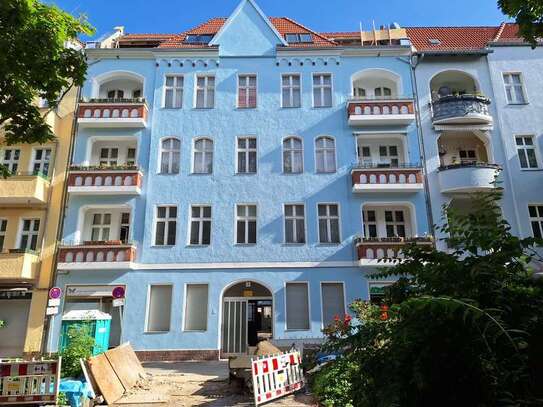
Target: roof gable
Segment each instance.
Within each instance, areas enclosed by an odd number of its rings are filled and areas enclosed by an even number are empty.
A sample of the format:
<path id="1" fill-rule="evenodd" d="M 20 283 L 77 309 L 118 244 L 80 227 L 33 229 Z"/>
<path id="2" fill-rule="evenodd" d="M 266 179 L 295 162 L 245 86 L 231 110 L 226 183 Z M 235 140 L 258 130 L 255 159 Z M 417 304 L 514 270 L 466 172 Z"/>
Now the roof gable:
<path id="1" fill-rule="evenodd" d="M 219 46 L 219 53 L 222 55 L 237 56 L 254 55 L 265 55 L 274 53 L 277 45 L 288 45 L 279 32 L 253 0 L 242 0 L 236 9 L 219 30 L 213 39 L 209 44 L 211 46 Z"/>

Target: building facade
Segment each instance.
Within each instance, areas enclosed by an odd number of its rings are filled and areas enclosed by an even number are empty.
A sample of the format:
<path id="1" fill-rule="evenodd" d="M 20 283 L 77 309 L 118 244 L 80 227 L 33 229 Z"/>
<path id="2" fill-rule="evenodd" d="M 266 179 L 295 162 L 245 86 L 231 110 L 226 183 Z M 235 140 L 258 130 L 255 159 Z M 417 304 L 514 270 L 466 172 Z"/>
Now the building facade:
<path id="1" fill-rule="evenodd" d="M 90 67 L 77 113 L 78 123 L 68 185 L 68 198 L 56 284 L 64 290 L 60 313 L 51 324 L 51 350 L 57 350 L 64 316 L 71 311 L 99 310 L 111 316 L 110 346 L 129 340 L 142 358 L 210 358 L 243 352 L 260 338 L 271 337 L 277 343 L 320 342 L 323 327 L 348 311 L 348 304 L 359 298 L 366 299 L 384 283 L 368 280 L 382 257 L 401 257 L 401 247 L 411 241 L 425 245 L 432 244 L 416 118 L 415 91 L 410 63 L 411 47 L 404 30 L 396 28 L 361 37 L 358 43 L 313 31 L 288 18 L 268 18 L 252 0 L 243 0 L 228 19 L 214 19 L 178 35 L 121 35 L 110 49 L 97 44 L 86 50 Z M 125 292 L 124 306 L 113 300 L 115 286 Z"/>
<path id="2" fill-rule="evenodd" d="M 73 88 L 67 93 L 58 107 L 53 111 L 41 103 L 41 110 L 54 133 L 55 139 L 49 143 L 41 145 L 27 144 L 7 145 L 4 139 L 0 139 L 0 162 L 11 172 L 11 176 L 0 180 L 0 320 L 4 321 L 4 327 L 0 329 L 0 357 L 19 357 L 24 354 L 33 354 L 41 352 L 44 335 L 44 326 L 49 288 L 53 282 L 53 277 L 63 198 L 77 96 L 77 89 Z"/>

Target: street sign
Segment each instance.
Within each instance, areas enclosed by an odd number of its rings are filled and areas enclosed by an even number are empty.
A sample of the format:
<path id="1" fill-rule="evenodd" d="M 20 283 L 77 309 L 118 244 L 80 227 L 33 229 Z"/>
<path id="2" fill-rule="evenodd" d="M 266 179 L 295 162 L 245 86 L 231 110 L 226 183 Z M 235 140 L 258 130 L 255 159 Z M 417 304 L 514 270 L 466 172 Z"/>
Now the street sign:
<path id="1" fill-rule="evenodd" d="M 112 294 L 113 298 L 117 299 L 124 298 L 125 296 L 125 287 L 123 286 L 117 286 L 113 289 Z"/>
<path id="2" fill-rule="evenodd" d="M 124 305 L 125 303 L 125 302 L 124 298 L 114 298 L 112 302 L 113 307 L 119 307 Z"/>
<path id="3" fill-rule="evenodd" d="M 53 298 L 48 300 L 48 307 L 58 307 L 60 304 L 60 298 Z"/>
<path id="4" fill-rule="evenodd" d="M 62 296 L 62 292 L 61 288 L 57 287 L 52 287 L 49 291 L 49 298 L 52 299 L 58 299 Z"/>
<path id="5" fill-rule="evenodd" d="M 59 312 L 59 307 L 47 307 L 46 311 L 46 315 L 57 315 Z"/>

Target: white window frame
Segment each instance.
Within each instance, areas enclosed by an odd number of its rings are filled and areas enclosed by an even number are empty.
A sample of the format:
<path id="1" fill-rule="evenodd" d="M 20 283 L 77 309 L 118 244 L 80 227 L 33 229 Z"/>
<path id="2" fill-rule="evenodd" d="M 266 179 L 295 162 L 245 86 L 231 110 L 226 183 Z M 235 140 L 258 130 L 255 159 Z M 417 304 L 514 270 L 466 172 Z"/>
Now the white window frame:
<path id="1" fill-rule="evenodd" d="M 507 71 L 502 73 L 502 82 L 504 87 L 504 91 L 505 99 L 507 105 L 524 105 L 529 103 L 526 89 L 525 85 L 524 76 L 522 72 L 514 71 Z M 506 83 L 505 77 L 508 76 L 512 79 L 512 75 L 518 75 L 520 79 L 521 90 L 524 100 L 523 102 L 517 101 L 509 101 L 507 94 L 507 90 L 509 85 L 512 89 L 516 86 L 511 82 L 510 84 Z"/>
<path id="2" fill-rule="evenodd" d="M 105 146 L 99 148 L 98 161 L 100 166 L 111 167 L 109 166 L 114 166 L 119 164 L 119 148 L 117 147 Z M 107 150 L 107 157 L 105 158 L 102 157 L 102 151 L 105 151 L 103 150 Z M 112 157 L 112 153 L 115 149 L 117 153 L 117 157 Z M 102 165 L 101 161 L 106 161 L 107 163 L 103 165 Z M 113 160 L 115 162 L 112 164 Z"/>
<path id="3" fill-rule="evenodd" d="M 341 244 L 342 240 L 341 215 L 341 210 L 339 202 L 318 202 L 316 205 L 317 223 L 318 243 L 322 245 L 337 245 Z M 338 224 L 338 232 L 339 242 L 332 242 L 331 239 L 331 221 L 337 218 Z M 320 220 L 326 220 L 327 226 L 327 234 L 328 234 L 326 243 L 321 241 L 320 226 Z M 319 206 L 324 205 L 326 206 L 326 215 L 322 216 L 319 215 Z M 337 216 L 330 215 L 330 206 L 334 205 L 337 206 Z"/>
<path id="4" fill-rule="evenodd" d="M 178 205 L 174 204 L 160 204 L 155 206 L 154 215 L 152 241 L 152 247 L 173 247 L 177 245 L 177 235 L 179 224 L 178 220 L 179 214 L 179 209 Z M 158 222 L 165 222 L 164 233 L 164 244 L 157 244 L 156 240 L 157 236 L 157 230 Z M 172 221 L 176 222 L 175 225 L 175 244 L 168 244 L 168 239 L 169 225 Z M 158 214 L 159 208 L 166 208 L 166 218 L 159 218 Z M 170 208 L 176 207 L 176 217 L 170 217 Z"/>
<path id="5" fill-rule="evenodd" d="M 288 136 L 283 139 L 281 144 L 282 164 L 282 173 L 288 175 L 296 175 L 304 173 L 304 142 L 303 138 L 296 136 Z M 292 172 L 285 172 L 285 162 L 284 157 L 287 150 L 291 156 L 292 163 L 293 162 L 292 158 L 294 157 L 294 152 L 299 151 L 301 152 L 301 170 L 298 172 L 290 171 Z M 291 147 L 285 148 L 285 142 L 291 139 L 295 139 L 301 141 L 301 146 L 299 150 Z"/>
<path id="6" fill-rule="evenodd" d="M 343 303 L 344 313 L 346 314 L 348 313 L 347 300 L 346 295 L 345 282 L 343 281 L 321 281 L 319 287 L 320 291 L 319 293 L 320 297 L 321 309 L 321 329 L 324 329 L 326 327 L 324 319 L 324 313 L 323 290 L 323 285 L 328 284 L 341 284 L 343 291 Z M 340 316 L 340 318 L 342 317 L 344 316 Z"/>
<path id="7" fill-rule="evenodd" d="M 194 91 L 194 109 L 211 109 L 215 108 L 216 94 L 216 74 L 195 74 Z M 203 100 L 204 106 L 198 106 L 198 93 L 199 89 L 203 91 Z M 209 90 L 212 88 L 213 92 L 213 97 L 211 107 L 209 104 Z M 198 84 L 198 78 L 204 78 L 204 86 L 199 88 Z M 214 78 L 213 87 L 209 86 L 209 78 Z"/>
<path id="8" fill-rule="evenodd" d="M 234 227 L 234 241 L 235 245 L 242 246 L 255 246 L 258 242 L 258 205 L 255 203 L 238 203 L 234 205 L 234 218 L 235 222 Z M 238 221 L 244 222 L 245 236 L 244 242 L 237 242 L 238 230 Z M 249 238 L 249 230 L 248 223 L 255 221 L 255 242 L 248 242 Z M 250 216 L 248 213 L 248 206 L 254 206 L 256 211 L 255 212 L 255 216 Z M 238 207 L 245 207 L 244 215 L 238 215 Z"/>
<path id="9" fill-rule="evenodd" d="M 107 211 L 98 211 L 91 213 L 90 236 L 90 241 L 106 241 L 113 240 L 112 234 L 113 228 L 112 220 L 114 215 L 106 210 Z M 93 231 L 97 229 L 99 238 L 98 240 L 93 240 Z M 97 215 L 101 216 L 100 217 L 100 223 L 95 225 L 94 220 Z M 104 223 L 106 215 L 109 215 L 109 223 Z M 103 238 L 104 233 L 107 229 L 107 239 Z"/>
<path id="10" fill-rule="evenodd" d="M 237 84 L 236 107 L 239 109 L 254 109 L 258 107 L 258 77 L 256 73 L 242 73 L 237 75 Z M 250 92 L 253 87 L 249 85 L 251 77 L 254 77 L 255 81 L 254 89 L 255 93 L 255 105 L 250 107 Z M 247 106 L 240 106 L 239 102 L 240 92 L 241 89 L 245 89 L 246 93 L 245 101 Z M 245 79 L 245 84 L 242 83 L 242 79 Z"/>
<path id="11" fill-rule="evenodd" d="M 311 316 L 311 297 L 310 286 L 309 281 L 284 281 L 284 290 L 285 294 L 284 298 L 285 316 L 285 332 L 291 332 L 310 331 L 312 323 Z M 288 315 L 287 292 L 287 284 L 296 284 L 305 285 L 307 290 L 308 310 L 308 328 L 304 329 L 288 328 Z"/>
<path id="12" fill-rule="evenodd" d="M 312 104 L 313 108 L 329 108 L 333 107 L 334 103 L 333 92 L 333 74 L 329 72 L 318 72 L 312 74 L 311 78 L 312 92 L 311 90 L 312 95 L 312 99 L 313 103 Z M 328 88 L 328 85 L 324 85 L 322 78 L 325 76 L 330 76 L 330 86 L 329 84 L 330 92 L 330 105 L 325 105 L 317 106 L 315 98 L 315 89 L 318 88 L 320 89 L 320 97 L 322 102 L 324 102 L 324 89 Z M 315 85 L 315 77 L 321 77 L 319 84 Z"/>
<path id="13" fill-rule="evenodd" d="M 379 236 L 379 229 L 378 212 L 374 207 L 370 207 L 370 209 L 363 209 L 362 211 L 363 215 L 362 216 L 364 233 L 364 237 L 367 238 L 378 238 Z M 367 218 L 367 214 L 368 210 L 374 212 L 375 218 L 375 220 L 370 222 Z M 369 227 L 367 226 L 374 225 L 375 227 L 376 236 L 372 237 L 369 232 Z"/>
<path id="14" fill-rule="evenodd" d="M 537 137 L 533 134 L 518 134 L 514 136 L 514 144 L 516 152 L 518 157 L 518 161 L 519 167 L 521 171 L 528 171 L 539 170 L 541 167 L 541 159 L 537 145 Z M 537 163 L 537 167 L 525 167 L 527 168 L 522 167 L 520 159 L 520 155 L 519 150 L 523 150 L 524 151 L 533 148 Z M 531 138 L 533 143 L 531 146 L 527 146 L 524 141 L 525 138 Z M 519 146 L 516 141 L 517 138 L 523 138 L 523 145 Z M 527 162 L 529 164 L 527 153 L 525 153 Z"/>
<path id="15" fill-rule="evenodd" d="M 180 74 L 165 74 L 164 77 L 164 84 L 162 106 L 165 109 L 183 109 L 184 82 L 184 75 Z M 172 93 L 172 106 L 166 106 L 166 93 L 170 90 Z M 173 86 L 168 86 L 167 83 L 168 78 L 173 78 Z M 179 90 L 181 92 L 180 96 L 180 100 L 178 101 L 176 96 Z M 179 87 L 179 82 L 182 84 Z M 176 102 L 179 102 L 177 107 Z"/>
<path id="16" fill-rule="evenodd" d="M 307 209 L 305 203 L 299 202 L 291 202 L 283 204 L 283 243 L 286 245 L 292 245 L 297 246 L 306 245 L 308 241 L 307 228 Z M 296 221 L 302 218 L 298 215 L 289 215 L 287 218 L 286 211 L 286 206 L 302 206 L 304 213 L 303 217 L 304 233 L 304 242 L 300 243 L 296 242 L 287 242 L 287 229 L 286 224 L 287 220 L 293 220 L 293 226 L 294 236 L 297 236 Z"/>
<path id="17" fill-rule="evenodd" d="M 39 251 L 40 245 L 40 234 L 42 227 L 42 218 L 21 218 L 19 224 L 17 239 L 17 249 L 24 250 L 28 250 Z M 29 239 L 27 241 L 27 247 L 23 248 L 22 243 L 23 231 L 24 223 L 26 220 L 30 221 L 31 227 L 37 220 L 39 223 L 39 227 L 37 231 L 34 231 L 32 227 L 28 232 Z M 28 242 L 31 242 L 31 238 L 35 235 L 36 237 L 36 248 L 32 249 L 28 247 Z"/>
<path id="18" fill-rule="evenodd" d="M 302 92 L 302 77 L 301 73 L 295 72 L 289 73 L 282 73 L 280 76 L 280 82 L 281 96 L 280 94 L 281 102 L 281 108 L 290 109 L 301 108 L 303 103 L 302 98 L 303 93 Z M 283 91 L 287 89 L 289 90 L 289 97 L 291 103 L 290 107 L 285 105 L 285 101 L 283 95 Z M 299 105 L 297 106 L 294 105 L 294 91 L 298 89 L 300 94 L 299 101 Z M 297 87 L 293 84 L 293 77 L 296 76 L 299 78 L 299 86 Z M 283 82 L 284 77 L 289 77 L 289 84 L 284 86 Z"/>
<path id="19" fill-rule="evenodd" d="M 155 334 L 166 333 L 171 332 L 172 328 L 173 307 L 174 293 L 174 285 L 170 283 L 151 283 L 153 284 L 148 284 L 147 289 L 147 296 L 145 316 L 145 320 L 144 333 L 147 334 Z M 151 295 L 151 288 L 155 286 L 164 287 L 171 287 L 171 292 L 170 313 L 170 317 L 168 330 L 162 331 L 164 330 L 157 331 L 153 330 L 149 330 L 150 303 Z"/>
<path id="20" fill-rule="evenodd" d="M 334 137 L 326 135 L 320 135 L 315 138 L 314 143 L 315 173 L 320 174 L 332 174 L 337 172 L 337 156 L 336 141 Z M 333 144 L 333 148 L 327 147 L 318 147 L 317 144 L 320 139 L 327 139 L 332 140 Z M 333 153 L 333 169 L 328 170 L 326 162 L 326 154 L 331 152 Z M 321 171 L 318 167 L 318 162 L 317 157 L 319 152 L 323 152 L 325 158 L 324 163 L 325 169 L 324 167 Z"/>
<path id="21" fill-rule="evenodd" d="M 213 209 L 212 205 L 208 203 L 209 204 L 191 204 L 189 207 L 189 217 L 188 234 L 187 245 L 194 247 L 207 247 L 211 246 L 212 242 L 213 229 Z M 199 222 L 199 230 L 198 243 L 191 243 L 192 227 L 193 222 Z M 208 221 L 210 222 L 210 230 L 209 243 L 205 244 L 203 242 L 203 224 Z M 204 217 L 202 209 L 204 207 L 209 207 L 211 210 L 211 217 Z M 192 209 L 196 207 L 200 208 L 200 217 L 194 218 L 192 214 Z"/>
<path id="22" fill-rule="evenodd" d="M 40 173 L 46 175 L 44 176 L 49 176 L 53 162 L 53 147 L 44 146 L 42 147 L 36 147 L 32 149 L 31 157 L 32 157 L 30 164 L 29 173 L 31 174 Z M 38 150 L 42 150 L 42 158 L 38 160 L 36 156 Z M 36 163 L 39 163 L 40 169 L 39 171 L 34 171 L 34 167 Z M 48 168 L 46 173 L 43 171 L 43 167 L 47 164 Z M 46 152 L 49 151 L 49 158 L 46 160 L 47 155 Z"/>
<path id="23" fill-rule="evenodd" d="M 0 158 L 1 164 L 8 168 L 10 172 L 12 172 L 12 174 L 16 174 L 21 171 L 20 170 L 21 154 L 21 149 L 16 147 L 12 148 L 5 148 L 1 150 L 1 154 L 2 154 Z M 8 160 L 4 159 L 6 150 L 7 151 L 11 151 L 10 159 Z M 13 164 L 17 164 L 17 168 L 15 172 L 12 171 Z M 15 151 L 18 151 L 18 157 L 16 160 L 13 158 L 15 155 Z"/>
<path id="24" fill-rule="evenodd" d="M 235 173 L 242 175 L 256 175 L 258 172 L 258 138 L 255 136 L 238 136 L 235 141 Z M 247 169 L 249 169 L 249 158 L 251 153 L 255 153 L 255 161 L 256 167 L 254 172 L 247 171 L 243 172 L 239 171 L 239 153 L 245 154 Z M 239 140 L 245 139 L 247 144 L 243 149 L 239 147 Z M 249 147 L 248 141 L 254 138 L 256 146 L 253 148 Z"/>
<path id="25" fill-rule="evenodd" d="M 0 253 L 4 251 L 6 249 L 5 246 L 6 242 L 7 230 L 9 223 L 9 222 L 7 218 L 0 218 L 0 238 L 3 238 L 0 242 Z M 2 225 L 5 225 L 5 230 L 2 230 Z"/>
<path id="26" fill-rule="evenodd" d="M 182 318 L 182 332 L 207 332 L 209 327 L 210 302 L 210 284 L 207 282 L 192 282 L 184 284 L 184 302 Z M 207 306 L 205 322 L 205 329 L 201 330 L 192 330 L 186 328 L 186 319 L 188 303 L 187 298 L 188 300 L 188 286 L 192 285 L 203 285 L 207 286 Z"/>
<path id="27" fill-rule="evenodd" d="M 174 136 L 160 138 L 159 143 L 158 172 L 158 174 L 165 175 L 176 175 L 180 173 L 181 169 L 181 151 L 182 147 L 181 140 Z M 163 153 L 168 153 L 168 172 L 162 172 L 162 161 Z M 164 148 L 163 143 L 167 141 L 171 144 L 171 140 L 179 141 L 179 149 L 171 148 Z M 173 171 L 173 165 L 174 161 L 173 156 L 177 153 L 179 157 L 178 162 L 178 171 L 176 172 Z"/>
<path id="28" fill-rule="evenodd" d="M 198 137 L 193 139 L 192 148 L 192 174 L 207 175 L 213 174 L 214 166 L 214 145 L 215 147 L 214 140 L 210 137 Z M 196 165 L 197 161 L 196 156 L 197 153 L 201 155 L 203 161 L 199 164 L 205 164 L 205 159 L 210 153 L 211 159 L 211 171 L 196 171 Z M 199 141 L 203 141 L 205 145 L 211 143 L 211 149 L 196 150 L 196 145 Z"/>
<path id="29" fill-rule="evenodd" d="M 539 225 L 540 231 L 543 239 L 543 215 L 539 215 L 539 207 L 543 207 L 543 203 L 530 203 L 527 205 L 528 209 L 528 218 L 530 226 L 530 234 L 532 237 L 536 237 L 534 235 L 532 223 L 536 221 Z M 533 218 L 530 214 L 530 207 L 535 207 L 537 216 Z"/>
<path id="30" fill-rule="evenodd" d="M 405 237 L 409 237 L 408 232 L 409 232 L 408 228 L 408 224 L 406 216 L 406 209 L 402 208 L 395 208 L 391 209 L 385 208 L 383 213 L 384 215 L 384 229 L 386 234 L 388 234 L 387 230 L 388 226 L 392 226 L 394 233 L 394 235 L 389 238 L 402 237 L 398 233 L 398 226 L 403 226 L 404 232 Z M 403 221 L 396 221 L 396 212 L 402 212 Z M 391 211 L 392 215 L 392 220 L 387 222 L 386 217 L 386 213 Z M 390 236 L 384 236 L 388 238 Z"/>

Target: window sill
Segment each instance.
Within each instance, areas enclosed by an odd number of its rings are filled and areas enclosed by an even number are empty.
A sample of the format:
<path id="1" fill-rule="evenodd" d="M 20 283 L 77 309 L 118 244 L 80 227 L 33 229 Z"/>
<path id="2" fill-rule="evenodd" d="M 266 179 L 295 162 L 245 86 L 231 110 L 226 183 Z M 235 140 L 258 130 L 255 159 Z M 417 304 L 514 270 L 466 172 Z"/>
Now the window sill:
<path id="1" fill-rule="evenodd" d="M 176 245 L 151 245 L 150 248 L 153 249 L 170 249 L 176 247 Z"/>
<path id="2" fill-rule="evenodd" d="M 172 111 L 178 110 L 182 110 L 182 107 L 166 107 L 164 106 L 160 108 L 161 110 Z"/>
<path id="3" fill-rule="evenodd" d="M 523 106 L 531 104 L 528 102 L 522 102 L 524 103 L 507 103 L 507 106 Z"/>
<path id="4" fill-rule="evenodd" d="M 282 246 L 289 247 L 297 247 L 304 246 L 308 243 L 283 243 Z"/>
<path id="5" fill-rule="evenodd" d="M 334 247 L 341 246 L 342 242 L 332 243 L 320 243 L 320 242 L 315 245 L 318 247 Z"/>
<path id="6" fill-rule="evenodd" d="M 253 247 L 257 246 L 257 243 L 234 243 L 234 246 L 237 247 Z"/>
<path id="7" fill-rule="evenodd" d="M 524 172 L 534 172 L 543 171 L 543 168 L 521 168 L 520 170 Z"/>
<path id="8" fill-rule="evenodd" d="M 189 175 L 194 176 L 209 176 L 214 174 L 212 172 L 208 173 L 202 173 L 193 172 L 189 173 Z"/>
<path id="9" fill-rule="evenodd" d="M 247 110 L 257 110 L 258 108 L 257 106 L 251 107 L 238 107 L 240 106 L 236 107 L 236 110 L 244 111 Z"/>
<path id="10" fill-rule="evenodd" d="M 245 176 L 252 176 L 257 175 L 257 172 L 237 172 L 235 173 L 234 174 L 234 175 Z"/>
<path id="11" fill-rule="evenodd" d="M 193 107 L 193 110 L 202 111 L 208 110 L 212 110 L 216 107 L 212 106 L 214 107 Z"/>
<path id="12" fill-rule="evenodd" d="M 292 176 L 303 175 L 304 173 L 305 172 L 300 172 L 292 173 L 282 172 L 282 175 L 288 176 Z"/>
<path id="13" fill-rule="evenodd" d="M 318 175 L 332 175 L 337 173 L 337 171 L 316 171 L 315 174 Z"/>
<path id="14" fill-rule="evenodd" d="M 311 328 L 299 329 L 287 329 L 289 328 L 285 329 L 285 332 L 307 332 L 311 331 Z"/>
<path id="15" fill-rule="evenodd" d="M 295 109 L 299 109 L 303 107 L 301 106 L 281 106 L 281 109 L 288 109 L 286 110 Z"/>
<path id="16" fill-rule="evenodd" d="M 211 246 L 211 244 L 188 244 L 184 247 L 189 248 L 207 248 Z"/>
<path id="17" fill-rule="evenodd" d="M 172 332 L 168 330 L 169 331 L 145 331 L 142 333 L 147 334 L 152 334 L 150 335 L 159 334 L 166 334 Z"/>
<path id="18" fill-rule="evenodd" d="M 187 333 L 206 333 L 208 330 L 207 329 L 203 330 L 187 330 L 183 329 L 182 332 Z"/>

